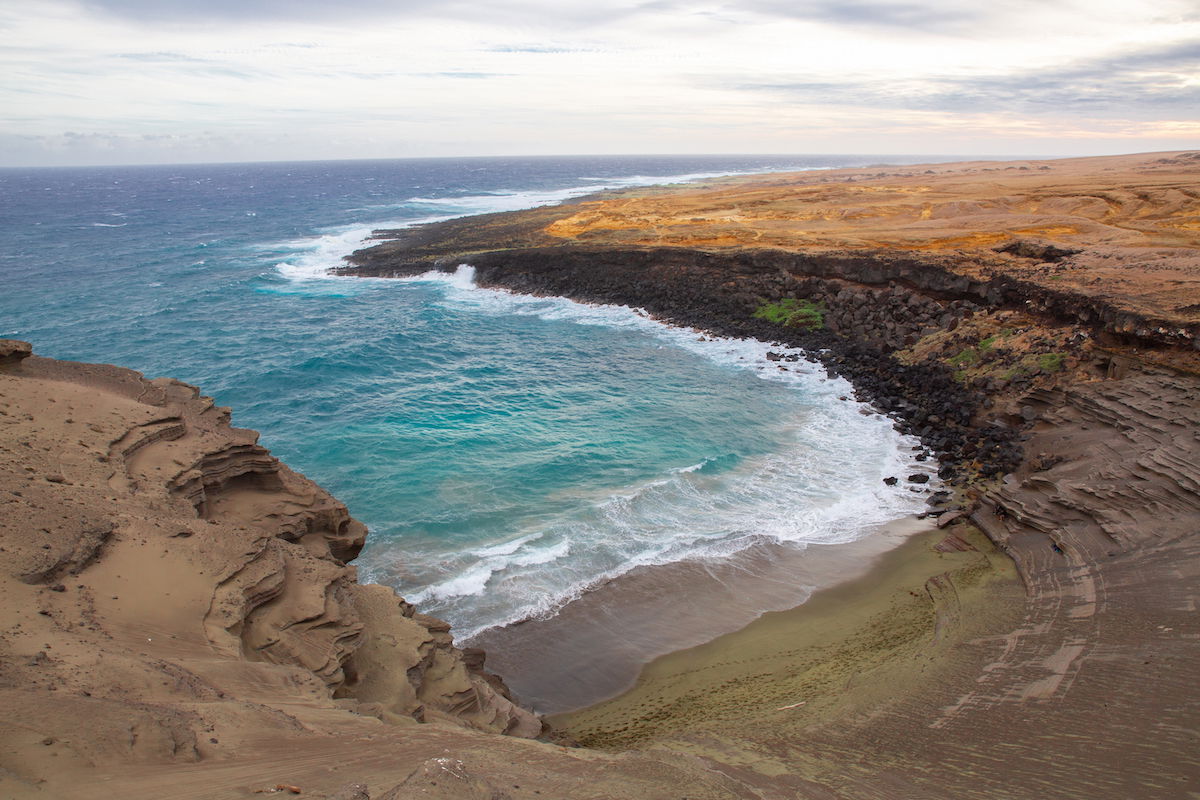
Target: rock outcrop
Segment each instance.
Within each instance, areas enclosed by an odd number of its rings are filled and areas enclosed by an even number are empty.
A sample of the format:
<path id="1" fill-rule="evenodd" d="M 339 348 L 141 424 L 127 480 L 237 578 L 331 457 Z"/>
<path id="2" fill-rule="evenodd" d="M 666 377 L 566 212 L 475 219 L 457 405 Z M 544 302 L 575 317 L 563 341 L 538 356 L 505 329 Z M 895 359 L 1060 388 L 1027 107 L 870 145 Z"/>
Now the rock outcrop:
<path id="1" fill-rule="evenodd" d="M 513 703 L 500 679 L 483 671 L 482 653 L 455 648 L 446 623 L 420 614 L 386 587 L 358 585 L 351 561 L 362 548 L 367 531 L 330 495 L 271 456 L 252 431 L 230 427 L 230 413 L 189 385 L 168 379 L 148 380 L 126 369 L 39 359 L 24 344 L 4 341 L 0 366 L 0 555 L 4 613 L 0 628 L 0 723 L 10 753 L 15 740 L 32 737 L 65 762 L 143 760 L 191 763 L 222 756 L 248 728 L 305 727 L 293 704 L 373 716 L 397 725 L 428 720 L 472 730 L 534 738 L 543 731 L 539 717 Z M 17 782 L 42 780 L 37 765 L 4 759 L 0 764 Z"/>

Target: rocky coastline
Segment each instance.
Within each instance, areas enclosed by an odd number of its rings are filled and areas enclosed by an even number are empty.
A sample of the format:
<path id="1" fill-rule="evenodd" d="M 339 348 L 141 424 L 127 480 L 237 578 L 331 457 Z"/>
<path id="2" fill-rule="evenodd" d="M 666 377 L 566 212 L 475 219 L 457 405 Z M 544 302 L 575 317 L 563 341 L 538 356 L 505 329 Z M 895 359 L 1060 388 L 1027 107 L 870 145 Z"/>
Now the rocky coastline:
<path id="1" fill-rule="evenodd" d="M 1182 659 L 1197 628 L 1184 614 L 1199 597 L 1196 532 L 1200 513 L 1200 240 L 1191 232 L 1200 216 L 1194 185 L 1200 154 L 1180 153 L 996 167 L 979 164 L 943 165 L 944 179 L 920 167 L 893 173 L 774 176 L 665 190 L 596 196 L 567 206 L 449 222 L 381 236 L 382 243 L 355 253 L 341 274 L 390 278 L 470 265 L 480 286 L 642 308 L 659 319 L 720 335 L 757 338 L 803 348 L 936 454 L 954 496 L 936 498 L 941 553 L 996 548 L 1012 560 L 1025 591 L 1020 620 L 1003 624 L 990 637 L 1000 650 L 975 662 L 976 678 L 936 709 L 907 707 L 905 720 L 861 724 L 873 737 L 909 737 L 974 764 L 981 758 L 975 737 L 946 737 L 940 732 L 975 725 L 1010 745 L 1006 777 L 921 780 L 913 772 L 939 772 L 926 754 L 908 752 L 917 767 L 874 766 L 909 788 L 895 796 L 996 797 L 1021 785 L 1049 796 L 1170 796 L 1200 774 L 1186 742 L 1195 726 Z M 714 736 L 725 746 L 811 759 L 814 746 L 760 734 L 761 714 L 749 724 L 697 722 L 694 677 L 685 698 L 670 689 L 698 671 L 727 672 L 726 662 L 699 647 L 675 673 L 647 674 L 626 705 L 622 698 L 560 721 L 585 742 L 601 746 L 653 745 L 710 754 Z M 963 628 L 972 578 L 950 571 L 925 583 L 940 634 Z M 780 302 L 803 304 L 821 318 L 812 331 L 764 319 L 764 310 Z M 749 675 L 713 679 L 713 695 L 732 698 Z M 1125 749 L 1128 730 L 1143 730 L 1154 719 L 1153 745 Z M 1048 789 L 1042 777 L 1057 763 L 1073 765 Z M 1043 172 L 980 183 L 980 172 Z M 855 207 L 830 210 L 830 197 L 847 192 Z M 1135 663 L 1153 673 L 1154 689 L 1146 689 Z M 861 191 L 885 198 L 864 209 Z M 808 195 L 820 199 L 819 215 L 804 207 Z M 980 532 L 988 545 L 969 543 Z"/>
<path id="2" fill-rule="evenodd" d="M 637 307 L 664 321 L 721 336 L 756 339 L 805 349 L 810 360 L 821 363 L 829 373 L 850 380 L 859 398 L 895 418 L 900 431 L 918 436 L 942 460 L 942 478 L 992 477 L 1008 471 L 1021 459 L 1017 441 L 1023 421 L 998 418 L 976 421 L 989 398 L 983 387 L 956 382 L 953 367 L 934 362 L 899 363 L 890 354 L 930 330 L 954 328 L 985 307 L 989 284 L 944 291 L 917 289 L 903 275 L 919 271 L 912 261 L 889 267 L 886 254 L 877 262 L 861 256 L 808 258 L 769 252 L 707 253 L 673 249 L 597 249 L 574 247 L 475 253 L 469 258 L 478 284 L 527 294 L 561 296 L 587 303 L 609 303 Z M 784 327 L 753 316 L 766 297 L 804 296 L 831 307 L 824 329 L 816 331 Z M 432 269 L 455 271 L 457 258 L 398 262 L 369 249 L 352 256 L 355 266 L 342 273 L 366 276 L 418 274 Z M 1021 375 L 1014 383 L 1020 388 L 1034 385 L 1037 375 Z M 960 284 L 947 274 L 945 283 Z"/>
<path id="3" fill-rule="evenodd" d="M 126 798 L 298 795 L 341 800 L 599 798 L 1159 798 L 1189 797 L 1200 786 L 1194 670 L 1200 627 L 1200 269 L 1200 153 L 1008 164 L 972 163 L 742 178 L 690 187 L 622 192 L 563 205 L 380 234 L 380 243 L 353 256 L 342 274 L 391 278 L 471 263 L 480 285 L 638 307 L 675 324 L 802 347 L 928 448 L 954 493 L 937 497 L 937 528 L 909 539 L 855 580 L 709 644 L 655 661 L 629 694 L 554 722 L 557 734 L 513 700 L 478 652 L 456 648 L 445 623 L 422 614 L 384 587 L 359 585 L 351 562 L 367 534 L 338 501 L 270 455 L 195 387 L 114 367 L 39 359 L 25 342 L 0 342 L 0 772 L 6 797 L 86 798 L 100 790 Z M 789 300 L 820 312 L 814 329 L 771 322 L 762 310 Z"/>

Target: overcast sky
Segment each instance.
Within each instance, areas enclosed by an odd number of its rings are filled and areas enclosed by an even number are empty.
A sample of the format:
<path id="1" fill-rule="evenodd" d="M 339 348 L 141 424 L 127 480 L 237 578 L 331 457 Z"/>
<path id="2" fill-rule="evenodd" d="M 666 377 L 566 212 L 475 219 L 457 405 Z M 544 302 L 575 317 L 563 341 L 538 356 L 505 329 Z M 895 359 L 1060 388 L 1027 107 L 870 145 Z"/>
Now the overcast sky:
<path id="1" fill-rule="evenodd" d="M 1200 1 L 1183 0 L 524 0 L 0 0 L 0 165 L 98 164 L 481 155 L 664 153 L 870 153 L 1083 155 L 1200 147 Z"/>

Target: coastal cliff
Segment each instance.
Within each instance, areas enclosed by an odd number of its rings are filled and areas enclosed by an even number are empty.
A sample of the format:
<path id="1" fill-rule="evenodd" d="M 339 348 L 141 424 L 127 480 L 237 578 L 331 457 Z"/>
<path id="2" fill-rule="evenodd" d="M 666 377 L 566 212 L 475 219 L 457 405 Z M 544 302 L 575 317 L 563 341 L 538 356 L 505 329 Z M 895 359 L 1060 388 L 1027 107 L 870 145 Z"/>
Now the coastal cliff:
<path id="1" fill-rule="evenodd" d="M 288 468 L 258 444 L 256 432 L 230 427 L 230 413 L 189 385 L 168 379 L 147 380 L 131 370 L 38 358 L 27 343 L 0 340 L 1 562 L 4 566 L 3 724 L 9 754 L 31 744 L 38 758 L 5 759 L 5 782 L 32 789 L 51 779 L 47 763 L 97 765 L 111 761 L 201 763 L 234 754 L 251 731 L 304 729 L 309 717 L 339 710 L 396 724 L 434 721 L 474 731 L 533 738 L 543 732 L 540 718 L 514 704 L 500 679 L 482 670 L 483 653 L 454 648 L 447 623 L 421 614 L 385 587 L 359 585 L 350 562 L 363 546 L 367 530 L 326 492 Z"/>
<path id="2" fill-rule="evenodd" d="M 387 587 L 359 584 L 352 564 L 368 533 L 337 500 L 258 446 L 256 432 L 230 427 L 230 412 L 189 385 L 167 378 L 149 380 L 129 369 L 37 357 L 27 342 L 0 340 L 0 785 L 3 798 L 92 799 L 99 791 L 129 800 L 245 798 L 276 794 L 343 800 L 438 798 L 442 800 L 530 800 L 543 797 L 620 797 L 737 800 L 757 796 L 745 785 L 679 755 L 614 756 L 548 742 L 542 719 L 513 701 L 500 678 L 483 670 L 484 653 L 454 647 L 449 624 L 421 613 Z"/>
<path id="3" fill-rule="evenodd" d="M 1200 372 L 1200 233 L 1200 200 L 1192 187 L 1200 176 L 1200 159 L 1190 152 L 993 165 L 988 162 L 757 176 L 660 189 L 615 192 L 556 207 L 487 215 L 376 235 L 384 242 L 354 253 L 341 274 L 388 277 L 472 265 L 479 285 L 639 307 L 664 320 L 725 335 L 753 337 L 805 348 L 831 372 L 850 379 L 861 398 L 896 416 L 903 430 L 920 436 L 943 459 L 943 477 L 992 477 L 1012 470 L 1020 459 L 1021 398 L 1030 391 L 1094 377 L 1132 362 Z M 781 326 L 755 315 L 765 305 L 789 297 L 822 309 L 817 330 Z"/>

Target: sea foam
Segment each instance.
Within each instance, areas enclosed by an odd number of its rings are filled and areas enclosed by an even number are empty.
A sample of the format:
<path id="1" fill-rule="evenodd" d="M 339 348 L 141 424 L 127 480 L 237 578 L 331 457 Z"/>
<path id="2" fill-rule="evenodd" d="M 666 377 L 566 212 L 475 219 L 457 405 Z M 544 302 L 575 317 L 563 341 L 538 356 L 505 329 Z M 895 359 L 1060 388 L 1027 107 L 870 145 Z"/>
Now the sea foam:
<path id="1" fill-rule="evenodd" d="M 499 190 L 483 194 L 465 194 L 457 196 L 412 196 L 401 201 L 363 206 L 356 210 L 372 214 L 404 211 L 404 216 L 385 216 L 370 225 L 355 224 L 330 229 L 317 235 L 263 245 L 267 249 L 289 252 L 288 257 L 276 265 L 277 274 L 286 280 L 308 285 L 300 290 L 311 289 L 314 281 L 338 278 L 330 272 L 345 264 L 343 259 L 354 251 L 370 244 L 370 238 L 375 230 L 395 230 L 473 215 L 519 210 L 556 204 L 603 190 L 692 181 L 747 173 L 739 171 L 714 171 L 669 175 L 638 175 L 616 178 L 580 177 L 581 185 L 549 190 Z M 754 172 L 770 172 L 769 167 Z"/>
<path id="2" fill-rule="evenodd" d="M 430 272 L 399 281 L 440 287 L 445 307 L 476 314 L 531 316 L 564 324 L 626 329 L 652 338 L 661 347 L 682 349 L 761 380 L 790 385 L 803 399 L 789 416 L 775 421 L 779 443 L 772 452 L 748 457 L 720 456 L 674 469 L 637 484 L 599 487 L 568 513 L 535 522 L 512 538 L 467 553 L 446 554 L 445 577 L 412 593 L 410 598 L 437 613 L 459 622 L 459 636 L 467 639 L 493 627 L 550 615 L 593 588 L 639 567 L 666 565 L 687 560 L 724 559 L 764 540 L 802 547 L 850 542 L 869 534 L 878 525 L 922 509 L 926 491 L 938 485 L 931 463 L 915 461 L 916 439 L 897 434 L 890 419 L 853 400 L 853 386 L 803 358 L 803 352 L 756 340 L 720 337 L 658 322 L 641 310 L 623 306 L 583 304 L 565 298 L 539 297 L 477 287 L 472 266 L 463 264 L 454 273 Z M 916 472 L 931 474 L 926 488 L 884 484 L 883 478 Z M 367 575 L 390 582 L 378 556 L 369 561 Z M 767 353 L 778 353 L 783 360 L 767 359 Z"/>

